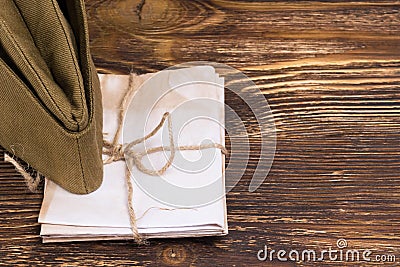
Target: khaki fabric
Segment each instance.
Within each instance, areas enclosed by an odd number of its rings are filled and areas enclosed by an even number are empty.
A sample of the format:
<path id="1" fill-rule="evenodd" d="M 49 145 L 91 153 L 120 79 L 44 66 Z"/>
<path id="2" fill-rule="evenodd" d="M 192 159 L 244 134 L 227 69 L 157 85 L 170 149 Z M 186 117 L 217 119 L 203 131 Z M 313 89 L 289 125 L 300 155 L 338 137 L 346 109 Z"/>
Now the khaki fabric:
<path id="1" fill-rule="evenodd" d="M 87 21 L 83 0 L 1 0 L 0 6 L 0 145 L 29 164 L 35 169 L 68 191 L 79 194 L 91 193 L 101 185 L 103 175 L 101 154 L 102 146 L 102 118 L 101 95 L 97 74 L 89 52 Z"/>

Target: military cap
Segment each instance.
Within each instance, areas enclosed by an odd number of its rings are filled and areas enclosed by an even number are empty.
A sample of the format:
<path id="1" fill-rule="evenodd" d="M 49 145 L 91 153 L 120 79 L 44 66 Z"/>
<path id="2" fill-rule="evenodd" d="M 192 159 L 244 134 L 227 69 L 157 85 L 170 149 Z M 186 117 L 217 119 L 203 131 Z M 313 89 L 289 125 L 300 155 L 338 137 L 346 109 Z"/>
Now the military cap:
<path id="1" fill-rule="evenodd" d="M 103 170 L 101 154 L 102 148 L 102 116 L 101 95 L 97 74 L 90 55 L 87 23 L 85 9 L 83 0 L 3 0 L 0 6 L 0 144 L 8 151 L 24 161 L 48 178 L 72 193 L 83 194 L 89 193 L 97 189 L 102 181 Z"/>

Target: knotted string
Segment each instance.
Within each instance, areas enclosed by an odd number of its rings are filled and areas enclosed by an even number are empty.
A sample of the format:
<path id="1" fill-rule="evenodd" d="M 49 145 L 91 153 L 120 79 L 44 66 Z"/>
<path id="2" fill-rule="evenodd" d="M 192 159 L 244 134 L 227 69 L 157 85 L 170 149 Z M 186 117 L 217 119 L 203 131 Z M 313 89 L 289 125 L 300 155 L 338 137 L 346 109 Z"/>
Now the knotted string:
<path id="1" fill-rule="evenodd" d="M 109 156 L 103 161 L 105 165 L 119 160 L 128 161 L 132 167 L 134 164 L 141 172 L 149 175 L 156 176 L 163 175 L 166 171 L 173 163 L 176 151 L 191 150 L 200 150 L 212 148 L 220 149 L 223 154 L 228 154 L 227 149 L 222 145 L 218 143 L 212 143 L 197 145 L 175 146 L 173 135 L 172 120 L 169 112 L 164 113 L 158 125 L 148 134 L 129 143 L 123 144 L 118 143 L 122 130 L 125 113 L 129 105 L 131 98 L 139 87 L 139 85 L 135 85 L 135 75 L 131 73 L 129 77 L 128 89 L 121 102 L 120 111 L 118 117 L 118 126 L 112 142 L 103 139 L 103 154 Z M 125 180 L 127 185 L 128 197 L 128 207 L 130 224 L 134 240 L 140 244 L 145 241 L 138 231 L 136 221 L 137 221 L 132 202 L 133 194 L 133 187 L 130 175 L 129 169 L 126 170 Z M 159 146 L 147 149 L 142 152 L 135 152 L 133 149 L 136 145 L 141 144 L 158 133 L 165 123 L 167 120 L 168 126 L 169 146 Z M 162 151 L 171 151 L 168 159 L 164 166 L 157 170 L 147 168 L 142 162 L 143 157 Z"/>

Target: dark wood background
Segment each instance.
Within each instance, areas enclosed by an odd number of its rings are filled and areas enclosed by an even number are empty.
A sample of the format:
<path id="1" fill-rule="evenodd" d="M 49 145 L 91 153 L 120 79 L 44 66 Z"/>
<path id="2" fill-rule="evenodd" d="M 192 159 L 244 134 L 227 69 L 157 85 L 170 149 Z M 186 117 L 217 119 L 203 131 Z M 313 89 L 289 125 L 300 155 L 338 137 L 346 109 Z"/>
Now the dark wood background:
<path id="1" fill-rule="evenodd" d="M 37 220 L 42 194 L 29 194 L 20 176 L 0 158 L 0 265 L 36 265 L 95 266 L 140 265 L 250 266 L 265 265 L 304 266 L 318 265 L 347 266 L 368 265 L 364 263 L 325 262 L 314 264 L 308 262 L 286 263 L 262 263 L 257 260 L 257 253 L 265 244 L 275 249 L 326 249 L 330 246 L 335 248 L 337 239 L 346 238 L 350 249 L 372 249 L 375 254 L 394 254 L 400 260 L 400 1 L 319 1 L 297 2 L 215 0 L 211 1 L 157 0 L 87 0 L 93 57 L 100 73 L 128 73 L 130 68 L 139 73 L 153 72 L 180 63 L 198 60 L 217 61 L 239 69 L 254 80 L 271 106 L 277 130 L 277 150 L 272 168 L 265 182 L 255 193 L 249 193 L 247 189 L 258 158 L 257 141 L 253 146 L 252 155 L 248 170 L 238 185 L 227 197 L 230 234 L 225 237 L 166 240 L 153 240 L 149 246 L 138 246 L 130 242 L 95 242 L 64 244 L 41 244 Z M 225 103 L 240 111 L 242 105 L 228 92 Z M 247 128 L 255 125 L 255 119 L 248 113 L 242 113 Z M 254 141 L 260 134 L 253 133 Z"/>

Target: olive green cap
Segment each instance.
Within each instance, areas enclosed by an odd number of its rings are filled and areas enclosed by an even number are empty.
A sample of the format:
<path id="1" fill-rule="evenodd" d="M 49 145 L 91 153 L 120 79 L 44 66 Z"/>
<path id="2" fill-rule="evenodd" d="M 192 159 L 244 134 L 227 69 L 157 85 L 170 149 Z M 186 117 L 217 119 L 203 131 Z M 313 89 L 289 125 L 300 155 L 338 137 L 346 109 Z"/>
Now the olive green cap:
<path id="1" fill-rule="evenodd" d="M 29 164 L 35 169 L 71 193 L 84 194 L 94 191 L 101 185 L 103 175 L 102 154 L 102 116 L 101 95 L 97 73 L 90 55 L 86 15 L 83 0 L 3 0 L 0 5 L 0 145 Z"/>

